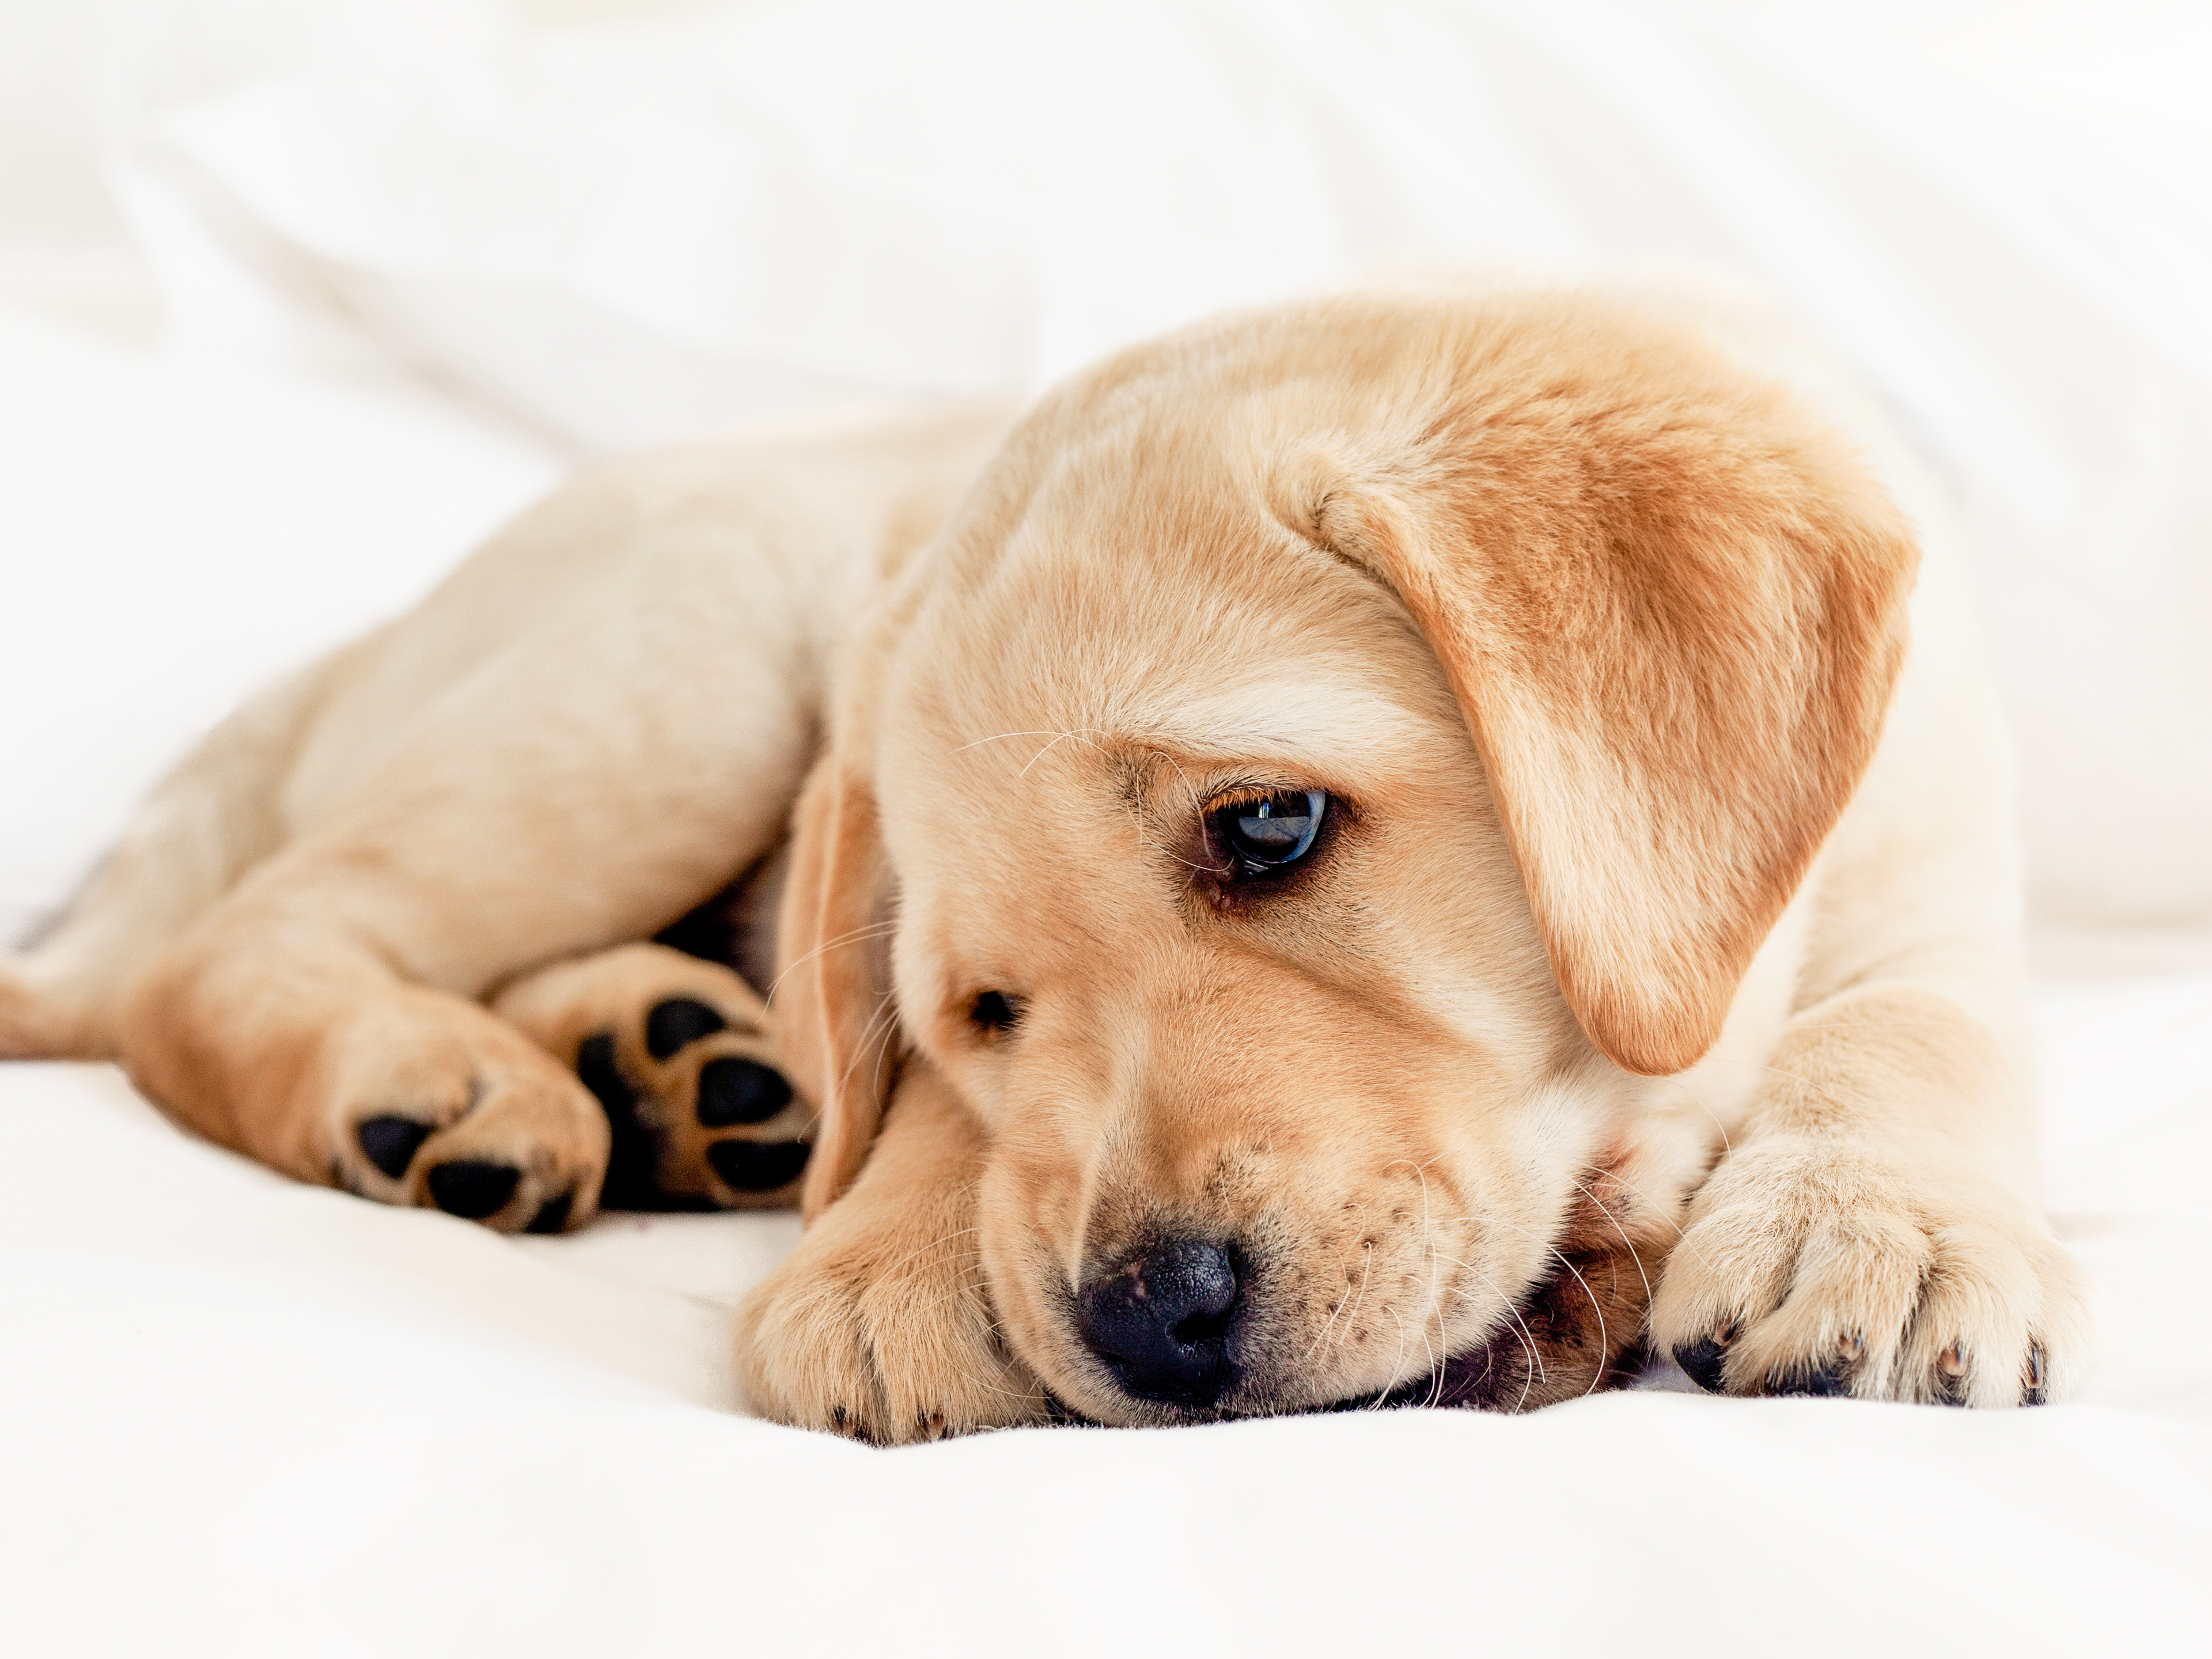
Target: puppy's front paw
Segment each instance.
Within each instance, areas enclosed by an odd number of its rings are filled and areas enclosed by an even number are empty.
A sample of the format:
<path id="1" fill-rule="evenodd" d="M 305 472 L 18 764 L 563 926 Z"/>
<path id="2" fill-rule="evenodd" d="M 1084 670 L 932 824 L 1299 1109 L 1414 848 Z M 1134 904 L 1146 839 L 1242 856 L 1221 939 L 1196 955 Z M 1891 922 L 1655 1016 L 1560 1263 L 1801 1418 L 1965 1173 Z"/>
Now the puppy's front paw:
<path id="1" fill-rule="evenodd" d="M 1746 1395 L 1808 1394 L 1985 1406 L 2039 1404 L 2066 1396 L 2087 1374 L 2090 1342 L 2089 1299 L 2080 1272 L 2033 1209 L 1981 1180 L 1952 1172 L 1904 1170 L 1863 1149 L 1807 1138 L 1769 1138 L 1732 1156 L 1710 1179 L 1692 1207 L 1686 1232 L 1671 1253 L 1651 1310 L 1653 1342 L 1706 1390 Z"/>
<path id="2" fill-rule="evenodd" d="M 896 1206 L 847 1198 L 817 1219 L 792 1257 L 750 1294 L 739 1313 L 737 1339 L 738 1374 L 756 1409 L 781 1422 L 834 1432 L 878 1444 L 901 1444 L 982 1429 L 1043 1420 L 1048 1410 L 1042 1387 L 998 1339 L 969 1224 L 943 1205 Z"/>

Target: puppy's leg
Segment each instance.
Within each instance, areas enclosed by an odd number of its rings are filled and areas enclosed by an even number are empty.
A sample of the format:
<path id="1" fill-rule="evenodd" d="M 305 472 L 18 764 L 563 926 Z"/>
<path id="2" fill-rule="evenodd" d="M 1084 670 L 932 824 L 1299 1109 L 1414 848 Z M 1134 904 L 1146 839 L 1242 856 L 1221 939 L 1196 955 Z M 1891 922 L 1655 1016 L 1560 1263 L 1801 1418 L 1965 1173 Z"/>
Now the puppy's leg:
<path id="1" fill-rule="evenodd" d="M 2090 1331 L 2085 1284 L 2037 1211 L 2023 1083 L 1987 1028 L 1936 988 L 1893 983 L 1844 991 L 1794 1018 L 1768 1067 L 1768 1079 L 1733 1151 L 1697 1195 L 1653 1304 L 1653 1339 L 1705 1388 L 1741 1394 L 1815 1394 L 1992 1406 L 2039 1403 L 2069 1393 L 2086 1371 Z"/>
<path id="2" fill-rule="evenodd" d="M 137 1082 L 174 1115 L 210 1137 L 305 1181 L 328 1182 L 388 1203 L 434 1206 L 507 1231 L 556 1231 L 592 1212 L 607 1155 L 609 1126 L 588 1092 L 544 1052 L 469 999 L 402 979 L 373 945 L 337 922 L 314 874 L 281 858 L 166 950 L 130 993 L 121 1022 L 123 1058 Z"/>
<path id="3" fill-rule="evenodd" d="M 882 1132 L 854 1185 L 811 1224 L 794 1254 L 749 1296 L 738 1317 L 738 1374 L 753 1406 L 774 1419 L 895 1444 L 1045 1419 L 1048 1408 L 1042 1388 L 999 1339 L 976 1247 L 975 1190 L 983 1148 L 980 1133 L 948 1085 L 917 1060 L 903 1074 Z"/>
<path id="4" fill-rule="evenodd" d="M 606 1115 L 572 1072 L 473 999 L 531 965 L 648 935 L 751 863 L 775 840 L 805 759 L 806 721 L 780 663 L 709 615 L 671 617 L 639 599 L 512 643 L 386 739 L 382 759 L 300 839 L 268 859 L 154 958 L 124 1001 L 121 1057 L 149 1095 L 202 1132 L 303 1178 L 330 1182 L 389 1202 L 434 1205 L 506 1229 L 573 1224 L 595 1206 L 611 1140 Z"/>
<path id="5" fill-rule="evenodd" d="M 494 999 L 493 1010 L 573 1070 L 599 1099 L 612 1127 L 612 1149 L 601 1202 L 604 1207 L 647 1209 L 790 1206 L 808 1155 L 811 1115 L 781 1073 L 769 1011 L 745 981 L 729 969 L 657 944 L 635 944 L 538 969 L 505 988 Z"/>

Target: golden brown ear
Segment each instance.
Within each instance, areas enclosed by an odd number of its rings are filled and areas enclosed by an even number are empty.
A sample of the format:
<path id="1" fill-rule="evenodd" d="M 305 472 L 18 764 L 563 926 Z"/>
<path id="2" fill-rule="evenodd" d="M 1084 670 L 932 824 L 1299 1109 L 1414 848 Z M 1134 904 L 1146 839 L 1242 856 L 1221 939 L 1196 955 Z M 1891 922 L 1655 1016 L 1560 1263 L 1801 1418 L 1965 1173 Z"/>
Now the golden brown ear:
<path id="1" fill-rule="evenodd" d="M 856 1176 L 879 1128 L 896 1064 L 897 1028 L 889 977 L 888 905 L 890 881 L 878 827 L 874 794 L 860 771 L 833 748 L 810 775 L 794 812 L 792 862 L 780 909 L 775 1008 L 785 1062 L 799 1090 L 816 1103 L 819 1115 L 815 1146 L 806 1172 L 801 1204 L 809 1221 L 839 1196 Z"/>
<path id="2" fill-rule="evenodd" d="M 1342 462 L 1310 517 L 1317 539 L 1396 590 L 1440 659 L 1473 732 L 1560 986 L 1590 1040 L 1620 1066 L 1650 1075 L 1684 1070 L 1711 1047 L 1748 963 L 1789 900 L 1869 762 L 1902 653 L 1916 550 L 1902 518 L 1850 450 L 1780 390 L 1753 380 L 1692 341 L 1655 334 L 1649 320 L 1595 304 L 1569 326 L 1498 328 L 1400 454 Z"/>

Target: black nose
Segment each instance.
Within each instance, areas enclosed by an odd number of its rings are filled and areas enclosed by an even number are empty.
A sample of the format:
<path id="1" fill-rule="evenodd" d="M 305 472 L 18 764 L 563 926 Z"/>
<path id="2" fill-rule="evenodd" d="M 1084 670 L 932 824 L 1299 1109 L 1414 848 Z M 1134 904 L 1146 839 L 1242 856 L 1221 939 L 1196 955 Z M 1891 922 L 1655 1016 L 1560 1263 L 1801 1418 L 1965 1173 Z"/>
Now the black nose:
<path id="1" fill-rule="evenodd" d="M 1236 1379 L 1231 1328 L 1240 1300 L 1239 1274 L 1228 1250 L 1218 1245 L 1191 1240 L 1167 1240 L 1151 1245 L 1080 1293 L 1078 1321 L 1085 1340 L 1130 1395 L 1176 1405 L 1212 1405 Z"/>

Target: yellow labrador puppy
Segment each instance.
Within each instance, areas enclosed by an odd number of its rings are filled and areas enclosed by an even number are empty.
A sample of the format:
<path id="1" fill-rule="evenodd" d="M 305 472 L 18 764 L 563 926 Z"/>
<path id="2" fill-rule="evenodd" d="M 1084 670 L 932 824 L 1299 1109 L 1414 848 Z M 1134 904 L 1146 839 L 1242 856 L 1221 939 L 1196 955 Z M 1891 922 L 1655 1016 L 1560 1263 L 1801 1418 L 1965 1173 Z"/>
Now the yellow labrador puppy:
<path id="1" fill-rule="evenodd" d="M 1413 283 L 1206 322 L 1079 375 L 1021 419 L 981 409 L 809 436 L 695 446 L 588 473 L 494 540 L 414 611 L 246 707 L 164 785 L 68 921 L 0 984 L 0 1052 L 113 1054 L 180 1121 L 300 1177 L 516 1229 L 560 1230 L 601 1206 L 805 1201 L 811 1228 L 740 1316 L 738 1366 L 755 1405 L 779 1419 L 892 1442 L 1054 1415 L 1152 1424 L 1382 1401 L 1533 1406 L 1615 1381 L 1656 1347 L 1710 1389 L 2013 1405 L 2063 1395 L 2087 1359 L 2083 1286 L 2039 1214 L 2005 746 L 1936 503 L 1875 417 L 1751 302 L 1713 288 L 1626 275 L 1582 286 Z"/>

